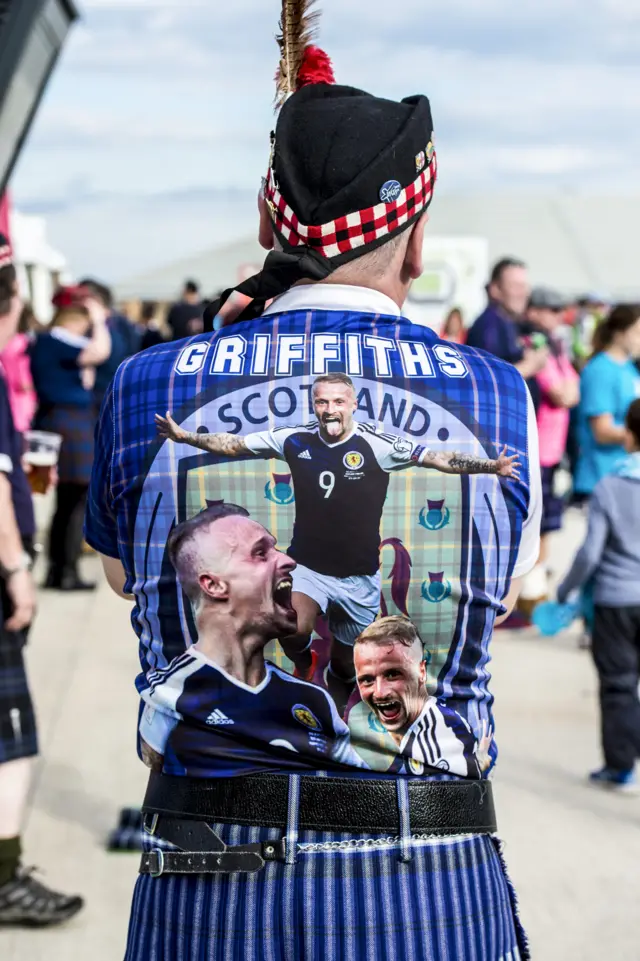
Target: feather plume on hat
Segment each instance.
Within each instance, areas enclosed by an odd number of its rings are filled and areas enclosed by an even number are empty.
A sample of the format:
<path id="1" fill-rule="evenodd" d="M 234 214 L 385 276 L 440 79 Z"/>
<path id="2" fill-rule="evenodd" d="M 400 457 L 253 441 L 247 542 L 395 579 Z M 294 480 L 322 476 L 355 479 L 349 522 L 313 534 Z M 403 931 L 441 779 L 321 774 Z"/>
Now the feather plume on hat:
<path id="1" fill-rule="evenodd" d="M 322 83 L 334 84 L 335 80 L 331 61 L 327 54 L 311 42 L 315 36 L 320 15 L 319 10 L 314 10 L 317 0 L 282 0 L 282 12 L 277 40 L 281 51 L 281 58 L 278 72 L 276 76 L 276 106 L 280 108 L 290 96 L 302 87 L 309 84 Z"/>

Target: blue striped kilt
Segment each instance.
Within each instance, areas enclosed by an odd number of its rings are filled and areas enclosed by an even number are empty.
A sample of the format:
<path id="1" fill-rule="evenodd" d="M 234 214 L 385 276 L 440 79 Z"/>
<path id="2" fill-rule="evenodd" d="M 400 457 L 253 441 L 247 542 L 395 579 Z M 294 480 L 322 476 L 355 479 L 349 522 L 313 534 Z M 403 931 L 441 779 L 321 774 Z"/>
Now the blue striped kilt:
<path id="1" fill-rule="evenodd" d="M 125 961 L 364 961 L 524 961 L 530 957 L 497 839 L 487 835 L 445 839 L 408 837 L 404 840 L 308 831 L 287 839 L 293 863 L 270 862 L 258 874 L 210 876 L 141 876 L 136 885 Z M 218 825 L 213 827 L 228 845 L 280 839 L 281 830 Z M 147 848 L 167 847 L 147 838 Z"/>

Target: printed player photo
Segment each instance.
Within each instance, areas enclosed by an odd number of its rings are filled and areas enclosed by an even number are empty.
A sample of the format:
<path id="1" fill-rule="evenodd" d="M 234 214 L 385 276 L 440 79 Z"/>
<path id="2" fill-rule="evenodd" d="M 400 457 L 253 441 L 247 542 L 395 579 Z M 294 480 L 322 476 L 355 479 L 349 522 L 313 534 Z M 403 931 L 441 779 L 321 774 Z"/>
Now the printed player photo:
<path id="1" fill-rule="evenodd" d="M 277 549 L 274 537 L 237 505 L 221 504 L 209 508 L 172 530 L 167 547 L 179 581 L 192 606 L 198 633 L 197 643 L 165 669 L 149 675 L 150 691 L 144 695 L 148 706 L 170 714 L 178 722 L 170 735 L 164 758 L 164 772 L 206 776 L 214 768 L 218 775 L 225 756 L 233 759 L 234 771 L 244 759 L 249 774 L 256 756 L 264 755 L 265 741 L 281 752 L 291 752 L 290 764 L 308 767 L 316 758 L 363 767 L 363 763 L 350 746 L 349 730 L 324 689 L 291 676 L 265 660 L 264 649 L 271 640 L 296 631 L 297 616 L 292 604 L 292 576 L 296 560 Z"/>
<path id="2" fill-rule="evenodd" d="M 466 777 L 478 778 L 489 765 L 488 750 L 491 738 L 485 738 L 478 746 L 469 726 L 462 716 L 427 692 L 426 667 L 423 644 L 412 622 L 405 617 L 391 616 L 374 621 L 355 641 L 354 654 L 357 682 L 361 697 L 398 746 L 398 756 L 391 768 L 391 773 L 422 775 L 427 768 L 435 768 Z"/>
<path id="3" fill-rule="evenodd" d="M 506 448 L 495 461 L 447 451 L 435 452 L 408 439 L 382 431 L 378 425 L 354 420 L 358 400 L 352 379 L 340 372 L 318 377 L 313 384 L 312 399 L 316 420 L 306 426 L 284 427 L 241 436 L 224 433 L 197 433 L 184 431 L 169 414 L 155 417 L 160 436 L 226 457 L 254 455 L 285 460 L 292 475 L 296 509 L 292 542 L 287 553 L 298 562 L 293 575 L 293 603 L 298 619 L 297 632 L 278 638 L 287 656 L 294 662 L 296 676 L 310 680 L 314 676 L 318 658 L 312 650 L 312 633 L 319 613 L 326 614 L 333 639 L 326 683 L 342 715 L 355 685 L 353 647 L 356 637 L 378 616 L 380 601 L 380 525 L 391 472 L 414 467 L 430 468 L 449 474 L 489 473 L 518 479 L 518 455 L 506 456 Z"/>

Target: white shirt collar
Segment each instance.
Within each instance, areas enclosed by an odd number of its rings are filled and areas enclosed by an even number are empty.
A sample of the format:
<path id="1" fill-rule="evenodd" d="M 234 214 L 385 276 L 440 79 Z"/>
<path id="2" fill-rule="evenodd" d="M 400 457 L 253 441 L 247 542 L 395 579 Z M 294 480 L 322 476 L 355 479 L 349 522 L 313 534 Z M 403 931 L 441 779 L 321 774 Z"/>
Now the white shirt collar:
<path id="1" fill-rule="evenodd" d="M 62 327 L 55 327 L 49 330 L 51 337 L 70 346 L 82 349 L 86 348 L 91 342 L 89 338 L 74 333 Z"/>
<path id="2" fill-rule="evenodd" d="M 388 296 L 378 291 L 363 287 L 333 284 L 317 283 L 297 286 L 276 298 L 264 312 L 262 316 L 298 310 L 326 310 L 349 311 L 396 317 L 401 317 L 401 310 Z"/>

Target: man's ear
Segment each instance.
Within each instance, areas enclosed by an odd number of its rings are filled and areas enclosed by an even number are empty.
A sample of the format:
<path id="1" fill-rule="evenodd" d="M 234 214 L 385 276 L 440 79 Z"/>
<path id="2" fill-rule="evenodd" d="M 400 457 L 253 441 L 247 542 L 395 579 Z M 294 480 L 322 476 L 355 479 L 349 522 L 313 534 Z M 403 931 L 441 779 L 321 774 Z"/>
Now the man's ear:
<path id="1" fill-rule="evenodd" d="M 229 586 L 227 581 L 217 575 L 209 573 L 204 573 L 199 576 L 199 585 L 203 593 L 208 597 L 216 601 L 223 601 L 228 600 L 229 594 Z"/>
<path id="2" fill-rule="evenodd" d="M 427 665 L 425 659 L 423 658 L 420 664 L 420 681 L 422 686 L 426 686 L 427 680 Z"/>
<path id="3" fill-rule="evenodd" d="M 423 271 L 423 252 L 424 236 L 426 227 L 429 217 L 426 211 L 418 220 L 412 229 L 405 255 L 404 266 L 404 272 L 411 280 L 415 280 L 421 276 Z"/>
<path id="4" fill-rule="evenodd" d="M 261 189 L 258 198 L 259 220 L 259 230 L 258 239 L 261 246 L 266 250 L 272 250 L 274 247 L 274 240 L 273 227 L 267 204 Z"/>

